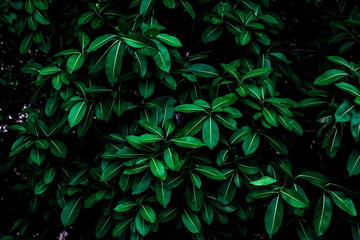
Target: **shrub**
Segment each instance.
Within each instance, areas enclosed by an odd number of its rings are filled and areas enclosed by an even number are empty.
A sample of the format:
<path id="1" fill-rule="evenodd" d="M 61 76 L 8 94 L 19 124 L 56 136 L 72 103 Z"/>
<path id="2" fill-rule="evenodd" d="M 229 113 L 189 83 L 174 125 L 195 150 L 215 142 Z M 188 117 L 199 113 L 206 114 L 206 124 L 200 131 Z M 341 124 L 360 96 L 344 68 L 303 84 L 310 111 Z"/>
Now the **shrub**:
<path id="1" fill-rule="evenodd" d="M 7 212 L 13 216 L 9 224 L 2 224 L 3 239 L 50 238 L 65 230 L 70 238 L 167 239 L 317 239 L 360 238 L 357 215 L 359 191 L 356 182 L 360 171 L 358 142 L 360 121 L 359 59 L 354 53 L 359 50 L 360 11 L 355 1 L 235 1 L 193 0 L 74 1 L 20 0 L 0 3 L 2 29 L 9 36 L 19 35 L 21 41 L 13 40 L 26 61 L 20 71 L 27 76 L 33 95 L 25 109 L 26 121 L 10 126 L 18 135 L 3 165 L 5 175 L 12 189 L 1 195 L 7 200 Z"/>

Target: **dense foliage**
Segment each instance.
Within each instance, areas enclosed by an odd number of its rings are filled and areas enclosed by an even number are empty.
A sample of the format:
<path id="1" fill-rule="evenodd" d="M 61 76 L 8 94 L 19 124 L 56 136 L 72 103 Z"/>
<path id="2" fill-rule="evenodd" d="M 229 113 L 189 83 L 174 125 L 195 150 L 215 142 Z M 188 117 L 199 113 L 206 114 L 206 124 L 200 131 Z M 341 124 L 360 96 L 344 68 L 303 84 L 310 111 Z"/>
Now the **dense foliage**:
<path id="1" fill-rule="evenodd" d="M 91 239 L 340 239 L 360 239 L 360 220 L 356 217 L 360 206 L 360 189 L 357 183 L 360 172 L 360 106 L 360 65 L 358 53 L 360 49 L 360 9 L 356 1 L 346 0 L 287 1 L 277 0 L 191 0 L 126 0 L 121 1 L 13 0 L 2 0 L 0 4 L 1 90 L 0 110 L 2 141 L 0 173 L 3 179 L 0 194 L 1 212 L 0 239 L 53 239 L 60 234 L 61 239 Z"/>

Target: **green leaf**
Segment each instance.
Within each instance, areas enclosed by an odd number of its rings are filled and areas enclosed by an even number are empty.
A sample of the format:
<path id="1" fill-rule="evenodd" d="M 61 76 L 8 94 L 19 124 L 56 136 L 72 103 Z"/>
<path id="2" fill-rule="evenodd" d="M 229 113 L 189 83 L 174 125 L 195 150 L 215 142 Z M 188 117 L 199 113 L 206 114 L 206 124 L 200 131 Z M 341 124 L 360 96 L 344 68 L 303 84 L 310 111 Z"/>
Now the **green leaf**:
<path id="1" fill-rule="evenodd" d="M 166 188 L 164 185 L 164 181 L 160 180 L 161 181 L 156 181 L 155 187 L 156 197 L 159 203 L 165 208 L 169 203 L 171 199 L 171 190 Z"/>
<path id="2" fill-rule="evenodd" d="M 351 131 L 352 135 L 354 138 L 356 142 L 358 142 L 360 138 L 360 113 L 356 111 L 355 111 L 351 119 Z"/>
<path id="3" fill-rule="evenodd" d="M 220 64 L 223 69 L 238 80 L 240 80 L 241 76 L 240 78 L 240 73 L 237 71 L 235 67 L 230 64 L 226 64 L 222 63 Z"/>
<path id="4" fill-rule="evenodd" d="M 231 105 L 237 101 L 238 97 L 233 93 L 231 93 L 224 96 L 215 98 L 212 103 L 212 109 L 215 109 L 225 107 Z"/>
<path id="5" fill-rule="evenodd" d="M 270 238 L 279 230 L 282 223 L 283 215 L 283 205 L 279 194 L 278 196 L 271 201 L 267 208 L 265 215 L 265 228 L 270 237 Z"/>
<path id="6" fill-rule="evenodd" d="M 148 61 L 147 61 L 146 57 L 136 52 L 134 52 L 134 56 L 133 54 L 135 60 L 134 64 L 137 66 L 136 71 L 140 76 L 142 78 L 146 75 L 147 69 L 147 65 Z"/>
<path id="7" fill-rule="evenodd" d="M 228 179 L 219 186 L 217 193 L 218 200 L 222 205 L 226 205 L 232 202 L 235 196 L 236 192 L 236 187 L 234 182 L 234 178 L 235 174 L 233 173 Z"/>
<path id="8" fill-rule="evenodd" d="M 96 238 L 102 238 L 105 236 L 112 226 L 113 222 L 112 217 L 113 219 L 112 215 L 108 216 L 101 216 L 98 221 L 96 225 L 95 232 Z"/>
<path id="9" fill-rule="evenodd" d="M 308 172 L 304 172 L 296 176 L 298 177 L 295 178 L 300 178 L 308 180 L 311 183 L 317 186 L 323 187 L 331 181 L 327 178 L 327 177 L 320 173 L 311 171 L 306 171 Z"/>
<path id="10" fill-rule="evenodd" d="M 249 31 L 243 31 L 238 38 L 238 44 L 239 42 L 240 46 L 244 46 L 250 42 L 251 38 L 251 32 Z"/>
<path id="11" fill-rule="evenodd" d="M 84 62 L 85 58 L 83 54 L 75 54 L 71 56 L 70 56 L 68 60 L 67 59 L 67 64 L 66 64 L 69 71 L 71 73 L 79 69 L 80 69 Z"/>
<path id="12" fill-rule="evenodd" d="M 182 221 L 187 229 L 192 233 L 199 233 L 201 230 L 201 224 L 199 219 L 197 215 L 191 211 L 189 210 L 184 209 L 182 215 L 181 214 L 182 220 Z"/>
<path id="13" fill-rule="evenodd" d="M 180 147 L 189 148 L 197 148 L 201 147 L 205 145 L 200 139 L 194 137 L 188 136 L 184 137 L 176 138 L 171 139 L 172 142 L 174 142 L 174 144 Z"/>
<path id="14" fill-rule="evenodd" d="M 252 181 L 250 181 L 250 185 L 251 184 L 255 186 L 263 186 L 270 185 L 279 181 L 271 177 L 267 176 L 264 176 L 256 180 Z"/>
<path id="15" fill-rule="evenodd" d="M 166 148 L 164 152 L 164 160 L 166 164 L 171 170 L 176 171 L 180 165 L 179 157 L 176 151 L 172 148 Z"/>
<path id="16" fill-rule="evenodd" d="M 67 148 L 65 144 L 62 141 L 58 140 L 50 140 L 50 150 L 53 155 L 60 158 L 65 158 L 67 154 Z"/>
<path id="17" fill-rule="evenodd" d="M 316 106 L 324 104 L 328 103 L 327 102 L 318 98 L 308 98 L 304 99 L 298 103 L 299 108 L 300 107 L 304 107 L 303 108 Z"/>
<path id="18" fill-rule="evenodd" d="M 122 212 L 126 212 L 132 209 L 136 206 L 139 205 L 131 201 L 127 200 L 121 200 L 118 204 L 114 209 L 114 211 L 122 213 Z"/>
<path id="19" fill-rule="evenodd" d="M 197 63 L 198 64 L 194 64 L 189 67 L 188 70 L 194 74 L 196 76 L 206 78 L 214 78 L 219 76 L 218 71 L 213 67 L 207 64 Z"/>
<path id="20" fill-rule="evenodd" d="M 314 83 L 315 84 L 321 86 L 323 86 L 328 85 L 345 77 L 349 75 L 345 72 L 341 70 L 337 69 L 332 69 L 325 72 L 318 77 L 316 79 Z"/>
<path id="21" fill-rule="evenodd" d="M 61 68 L 54 66 L 48 66 L 50 67 L 46 67 L 41 69 L 39 74 L 42 75 L 51 75 L 61 72 L 62 70 Z"/>
<path id="22" fill-rule="evenodd" d="M 140 5 L 139 12 L 141 14 L 145 16 L 149 14 L 152 9 L 153 3 L 154 5 L 155 0 L 142 0 Z"/>
<path id="23" fill-rule="evenodd" d="M 189 15 L 192 19 L 195 19 L 195 12 L 193 8 L 189 2 L 187 1 L 180 0 L 180 2 L 184 8 L 185 10 Z"/>
<path id="24" fill-rule="evenodd" d="M 175 111 L 178 112 L 191 113 L 195 113 L 203 111 L 205 111 L 206 110 L 202 107 L 198 105 L 194 104 L 181 104 L 183 105 L 179 105 L 174 108 Z"/>
<path id="25" fill-rule="evenodd" d="M 102 172 L 100 181 L 103 182 L 105 182 L 111 179 L 117 175 L 120 171 L 120 170 L 123 165 L 117 162 L 115 162 L 103 160 L 103 163 L 101 167 L 102 168 Z"/>
<path id="26" fill-rule="evenodd" d="M 336 86 L 342 90 L 347 92 L 351 94 L 356 97 L 360 97 L 360 90 L 356 87 L 348 83 L 342 82 L 343 83 L 339 83 L 335 84 Z"/>
<path id="27" fill-rule="evenodd" d="M 256 132 L 251 132 L 247 138 L 244 141 L 242 145 L 242 148 L 246 156 L 251 154 L 255 152 L 258 147 L 260 143 L 260 138 L 258 133 Z"/>
<path id="28" fill-rule="evenodd" d="M 129 218 L 131 219 L 126 219 L 119 222 L 115 227 L 112 233 L 112 236 L 115 238 L 119 237 L 126 229 L 130 224 L 133 220 L 135 218 Z"/>
<path id="29" fill-rule="evenodd" d="M 265 135 L 266 139 L 273 148 L 278 152 L 282 154 L 288 155 L 288 150 L 286 145 L 283 141 L 279 139 L 274 136 L 271 136 Z"/>
<path id="30" fill-rule="evenodd" d="M 111 41 L 115 41 L 115 37 L 116 38 L 119 36 L 112 34 L 105 34 L 95 39 L 90 45 L 87 51 L 90 52 L 95 51 L 106 44 L 107 43 Z"/>
<path id="31" fill-rule="evenodd" d="M 139 210 L 141 216 L 147 221 L 153 223 L 155 223 L 156 219 L 156 214 L 152 207 L 151 207 L 147 205 L 141 205 L 140 210 L 140 212 Z"/>
<path id="32" fill-rule="evenodd" d="M 214 217 L 214 211 L 211 205 L 210 205 L 205 202 L 204 205 L 204 206 L 201 211 L 201 215 L 204 222 L 209 225 L 212 224 Z"/>
<path id="33" fill-rule="evenodd" d="M 351 225 L 351 229 L 352 235 L 354 240 L 359 240 L 360 238 L 360 227 L 359 223 L 355 223 Z"/>
<path id="34" fill-rule="evenodd" d="M 329 58 L 327 59 L 335 63 L 344 67 L 346 67 L 350 69 L 352 69 L 352 68 L 348 61 L 338 56 L 330 56 L 326 57 Z"/>
<path id="35" fill-rule="evenodd" d="M 266 121 L 272 126 L 277 127 L 278 125 L 277 119 L 277 115 L 275 111 L 272 109 L 264 107 L 262 111 L 262 112 L 264 116 Z"/>
<path id="36" fill-rule="evenodd" d="M 220 134 L 219 129 L 217 123 L 212 119 L 214 118 L 209 117 L 204 123 L 202 130 L 202 137 L 205 144 L 205 145 L 211 149 L 213 149 L 218 143 L 220 138 Z"/>
<path id="37" fill-rule="evenodd" d="M 313 235 L 313 232 L 311 228 L 308 224 L 304 223 L 300 220 L 299 220 L 297 225 L 296 227 L 296 231 L 300 239 L 301 240 L 311 240 L 315 239 Z"/>
<path id="38" fill-rule="evenodd" d="M 164 164 L 158 160 L 154 158 L 151 158 L 150 161 L 150 169 L 154 176 L 155 176 L 161 179 L 161 180 L 165 180 L 167 177 L 167 173 L 165 169 Z"/>
<path id="39" fill-rule="evenodd" d="M 50 184 L 53 180 L 55 176 L 56 172 L 56 168 L 54 167 L 49 168 L 51 169 L 46 170 L 46 172 L 44 174 L 44 180 L 45 184 Z"/>
<path id="40" fill-rule="evenodd" d="M 146 41 L 148 40 L 144 37 L 140 35 L 136 34 L 129 34 L 124 37 L 122 37 L 122 40 L 129 46 L 135 48 L 142 48 L 146 46 Z"/>
<path id="41" fill-rule="evenodd" d="M 89 36 L 84 32 L 79 32 L 78 35 L 78 37 L 80 45 L 82 48 L 83 49 L 89 44 L 90 40 Z"/>
<path id="42" fill-rule="evenodd" d="M 27 22 L 30 29 L 30 30 L 35 31 L 36 31 L 37 27 L 37 23 L 31 15 L 27 17 Z"/>
<path id="43" fill-rule="evenodd" d="M 293 207 L 298 208 L 305 208 L 309 206 L 309 205 L 305 198 L 299 193 L 293 189 L 285 189 L 280 192 L 282 197 L 287 203 Z"/>
<path id="44" fill-rule="evenodd" d="M 39 167 L 45 159 L 45 153 L 38 148 L 36 147 L 35 147 L 33 148 L 32 149 L 30 153 L 30 157 L 31 161 L 38 165 Z"/>
<path id="45" fill-rule="evenodd" d="M 334 203 L 341 209 L 347 213 L 352 216 L 357 216 L 357 213 L 353 202 L 348 196 L 341 192 L 337 191 L 329 191 L 329 192 Z"/>
<path id="46" fill-rule="evenodd" d="M 39 23 L 43 25 L 50 25 L 49 18 L 45 13 L 46 12 L 44 12 L 40 10 L 35 10 L 35 12 L 33 16 L 35 20 Z"/>
<path id="47" fill-rule="evenodd" d="M 151 224 L 143 218 L 141 216 L 139 212 L 136 216 L 135 221 L 135 225 L 138 232 L 143 236 L 147 235 L 149 232 L 151 228 Z"/>
<path id="48" fill-rule="evenodd" d="M 330 198 L 324 194 L 319 198 L 319 199 L 316 205 L 315 210 L 313 222 L 313 226 L 316 234 L 318 235 L 316 236 L 321 236 L 328 228 L 330 224 L 332 216 L 332 206 Z"/>
<path id="49" fill-rule="evenodd" d="M 353 109 L 355 108 L 356 104 L 352 104 L 347 100 L 345 100 L 337 109 L 335 113 L 335 116 L 336 122 L 347 122 L 351 120 Z"/>
<path id="50" fill-rule="evenodd" d="M 195 186 L 199 188 L 201 188 L 202 182 L 200 177 L 196 174 L 192 172 L 190 172 L 190 177 L 191 181 L 193 184 Z"/>
<path id="51" fill-rule="evenodd" d="M 105 70 L 108 80 L 110 83 L 112 85 L 117 82 L 121 71 L 122 65 L 122 61 L 123 55 L 125 51 L 125 47 L 123 43 L 121 42 L 117 42 L 110 50 L 107 56 L 106 61 Z"/>
<path id="52" fill-rule="evenodd" d="M 59 99 L 58 95 L 56 95 L 54 96 L 49 98 L 46 103 L 45 108 L 45 114 L 49 117 L 53 115 L 57 110 L 59 106 Z"/>
<path id="53" fill-rule="evenodd" d="M 181 47 L 182 45 L 179 39 L 175 37 L 168 34 L 162 33 L 161 33 L 156 36 L 157 40 L 158 39 L 164 43 L 170 46 L 177 47 Z"/>
<path id="54" fill-rule="evenodd" d="M 41 180 L 35 185 L 34 189 L 34 193 L 35 195 L 39 195 L 43 193 L 48 189 L 48 185 L 46 185 L 46 183 L 42 180 Z"/>
<path id="55" fill-rule="evenodd" d="M 87 12 L 83 14 L 79 17 L 79 18 L 77 22 L 79 26 L 80 25 L 83 25 L 89 22 L 94 18 L 95 14 L 94 12 Z"/>
<path id="56" fill-rule="evenodd" d="M 175 8 L 176 4 L 177 3 L 173 0 L 163 0 L 164 5 L 169 8 Z"/>
<path id="57" fill-rule="evenodd" d="M 82 207 L 82 198 L 80 197 L 78 198 L 74 198 L 67 201 L 62 211 L 61 216 L 61 221 L 65 228 L 69 226 L 75 221 L 79 214 Z"/>
<path id="58" fill-rule="evenodd" d="M 72 107 L 69 113 L 68 117 L 68 121 L 70 126 L 73 127 L 80 123 L 80 122 L 83 118 L 86 112 L 87 107 L 87 103 L 84 101 L 80 101 Z"/>
<path id="59" fill-rule="evenodd" d="M 273 71 L 272 70 L 271 68 L 260 68 L 253 70 L 246 73 L 242 78 L 242 80 L 248 79 L 249 78 L 253 78 L 269 74 L 269 73 Z"/>
<path id="60" fill-rule="evenodd" d="M 31 142 L 30 137 L 20 136 L 13 144 L 11 147 L 11 151 L 9 155 L 9 157 L 11 157 L 15 155 L 21 151 Z"/>
<path id="61" fill-rule="evenodd" d="M 230 138 L 230 142 L 231 144 L 235 144 L 240 142 L 248 138 L 252 131 L 248 126 L 244 126 L 238 129 L 232 134 Z"/>
<path id="62" fill-rule="evenodd" d="M 204 165 L 199 165 L 198 167 L 194 169 L 196 171 L 208 178 L 210 179 L 219 180 L 225 180 L 226 178 L 223 173 L 222 173 L 218 170 L 216 168 Z"/>
<path id="63" fill-rule="evenodd" d="M 139 85 L 139 91 L 140 95 L 146 99 L 147 98 L 148 98 L 154 93 L 155 85 L 154 81 L 150 80 L 147 78 L 143 80 L 140 80 Z"/>
<path id="64" fill-rule="evenodd" d="M 212 42 L 218 39 L 221 35 L 223 31 L 223 29 L 222 25 L 211 25 L 207 27 L 203 33 L 201 38 L 204 43 L 207 43 Z"/>
<path id="65" fill-rule="evenodd" d="M 178 211 L 178 209 L 174 207 L 168 207 L 166 208 L 161 210 L 158 215 L 158 222 L 162 223 L 167 222 L 168 222 L 173 219 L 177 215 Z"/>
<path id="66" fill-rule="evenodd" d="M 202 189 L 195 186 L 196 185 L 190 184 L 187 187 L 186 191 L 186 195 L 187 203 L 190 208 L 191 209 L 196 212 L 199 212 L 201 209 L 204 203 L 204 194 Z"/>
<path id="67" fill-rule="evenodd" d="M 32 0 L 26 0 L 24 4 L 25 8 L 25 9 L 29 14 L 33 14 L 35 10 L 35 5 L 34 5 Z"/>
<path id="68" fill-rule="evenodd" d="M 347 162 L 347 169 L 349 176 L 356 175 L 358 175 L 360 172 L 360 150 L 356 148 L 354 148 L 350 154 L 348 159 Z"/>
<path id="69" fill-rule="evenodd" d="M 159 50 L 153 57 L 154 60 L 157 66 L 163 71 L 167 73 L 169 73 L 171 68 L 171 61 L 169 52 L 166 46 L 159 41 L 158 41 L 154 39 L 152 41 L 156 44 Z"/>
<path id="70" fill-rule="evenodd" d="M 48 4 L 47 0 L 33 0 L 33 2 L 37 9 L 43 10 L 47 10 L 48 8 Z"/>

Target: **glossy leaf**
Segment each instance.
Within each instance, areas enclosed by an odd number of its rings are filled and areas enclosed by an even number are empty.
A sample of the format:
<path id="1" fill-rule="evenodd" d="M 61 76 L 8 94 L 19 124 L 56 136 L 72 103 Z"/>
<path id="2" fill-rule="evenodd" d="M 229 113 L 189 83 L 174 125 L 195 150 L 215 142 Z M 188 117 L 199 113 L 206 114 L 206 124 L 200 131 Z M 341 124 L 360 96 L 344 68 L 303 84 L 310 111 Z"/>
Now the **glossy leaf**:
<path id="1" fill-rule="evenodd" d="M 67 201 L 61 213 L 61 221 L 65 228 L 71 225 L 77 218 L 79 214 L 82 207 L 82 198 L 80 197 L 78 198 L 74 198 Z"/>
<path id="2" fill-rule="evenodd" d="M 110 50 L 107 56 L 106 61 L 105 69 L 108 80 L 110 83 L 112 85 L 117 82 L 121 71 L 122 65 L 122 60 L 125 49 L 125 45 L 121 42 L 117 42 Z"/>
<path id="3" fill-rule="evenodd" d="M 345 72 L 341 70 L 337 69 L 332 69 L 325 72 L 315 79 L 315 80 L 314 84 L 321 86 L 323 86 L 328 85 L 345 77 L 349 75 Z"/>
<path id="4" fill-rule="evenodd" d="M 202 137 L 205 144 L 205 145 L 211 149 L 212 149 L 218 144 L 220 136 L 219 129 L 217 124 L 214 120 L 213 118 L 209 117 L 204 123 L 202 130 Z"/>
<path id="5" fill-rule="evenodd" d="M 313 225 L 315 233 L 319 236 L 323 235 L 330 225 L 331 220 L 332 216 L 332 204 L 330 198 L 324 194 L 319 198 L 319 199 L 316 205 L 314 214 Z"/>
<path id="6" fill-rule="evenodd" d="M 283 206 L 282 201 L 280 197 L 280 195 L 279 195 L 273 199 L 268 206 L 265 215 L 265 228 L 270 237 L 271 237 L 279 230 L 282 223 L 283 215 Z"/>
<path id="7" fill-rule="evenodd" d="M 71 127 L 73 127 L 80 123 L 81 119 L 82 120 L 85 115 L 87 107 L 87 103 L 84 101 L 80 101 L 72 107 L 69 113 L 68 117 L 68 121 Z"/>
<path id="8" fill-rule="evenodd" d="M 341 209 L 347 213 L 352 216 L 357 216 L 357 213 L 353 202 L 348 196 L 341 192 L 337 191 L 329 191 L 329 192 L 334 203 Z"/>
<path id="9" fill-rule="evenodd" d="M 182 215 L 181 214 L 183 224 L 184 224 L 187 229 L 192 233 L 199 233 L 201 230 L 201 224 L 199 219 L 197 215 L 191 211 L 189 210 L 184 209 Z"/>

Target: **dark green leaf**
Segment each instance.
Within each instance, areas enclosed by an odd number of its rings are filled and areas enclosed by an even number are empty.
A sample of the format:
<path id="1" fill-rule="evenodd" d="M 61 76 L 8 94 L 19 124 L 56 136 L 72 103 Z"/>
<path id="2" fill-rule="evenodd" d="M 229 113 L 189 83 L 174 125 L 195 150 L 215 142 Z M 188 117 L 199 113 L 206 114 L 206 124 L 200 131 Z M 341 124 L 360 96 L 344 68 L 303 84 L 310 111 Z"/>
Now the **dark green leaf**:
<path id="1" fill-rule="evenodd" d="M 207 177 L 208 178 L 216 180 L 225 180 L 226 178 L 223 173 L 222 173 L 218 170 L 215 168 L 208 166 L 203 165 L 199 165 L 198 167 L 194 169 L 194 170 Z"/>
<path id="2" fill-rule="evenodd" d="M 345 72 L 341 70 L 337 69 L 332 69 L 325 72 L 318 77 L 316 79 L 314 83 L 315 84 L 321 86 L 323 86 L 328 85 L 345 77 L 349 75 Z"/>
<path id="3" fill-rule="evenodd" d="M 242 145 L 242 148 L 246 156 L 251 154 L 255 152 L 258 147 L 260 143 L 260 138 L 258 133 L 256 132 L 251 132 L 247 138 L 244 141 Z"/>
<path id="4" fill-rule="evenodd" d="M 112 217 L 112 215 L 108 216 L 101 216 L 96 225 L 95 232 L 96 237 L 99 238 L 103 238 L 105 236 L 112 226 L 113 222 Z"/>
<path id="5" fill-rule="evenodd" d="M 358 175 L 360 172 L 360 150 L 359 150 L 356 148 L 354 148 L 350 154 L 348 159 L 347 162 L 347 169 L 349 176 L 356 175 Z"/>
<path id="6" fill-rule="evenodd" d="M 220 137 L 219 129 L 217 123 L 212 119 L 214 118 L 209 117 L 204 123 L 202 130 L 202 137 L 205 144 L 205 145 L 211 149 L 212 149 L 218 144 Z"/>
<path id="7" fill-rule="evenodd" d="M 182 45 L 179 39 L 175 37 L 168 34 L 162 33 L 159 34 L 155 37 L 160 40 L 166 44 L 170 46 L 177 47 L 181 47 Z"/>
<path id="8" fill-rule="evenodd" d="M 332 206 L 330 198 L 324 194 L 319 198 L 319 199 L 316 205 L 315 210 L 313 222 L 313 226 L 316 234 L 318 235 L 316 236 L 321 236 L 328 228 L 330 224 L 332 216 Z"/>
<path id="9" fill-rule="evenodd" d="M 141 205 L 140 210 L 140 212 L 139 210 L 141 216 L 147 221 L 153 223 L 155 223 L 156 219 L 156 214 L 152 207 L 151 207 L 147 205 Z"/>
<path id="10" fill-rule="evenodd" d="M 353 202 L 348 196 L 341 192 L 337 191 L 329 191 L 329 192 L 334 203 L 341 209 L 347 213 L 352 216 L 357 216 L 357 213 Z"/>
<path id="11" fill-rule="evenodd" d="M 192 184 L 189 184 L 186 189 L 186 200 L 189 208 L 195 212 L 199 212 L 201 209 L 204 203 L 204 196 L 203 189 L 201 188 L 199 188 Z"/>
<path id="12" fill-rule="evenodd" d="M 219 76 L 218 71 L 213 67 L 207 64 L 198 63 L 190 66 L 188 70 L 194 74 L 195 76 L 207 78 L 213 78 Z"/>
<path id="13" fill-rule="evenodd" d="M 74 198 L 66 202 L 61 214 L 61 221 L 65 228 L 69 226 L 75 221 L 79 214 L 82 207 L 82 198 L 80 197 L 78 198 Z"/>
<path id="14" fill-rule="evenodd" d="M 304 197 L 299 193 L 296 191 L 292 189 L 286 189 L 282 191 L 281 190 L 281 195 L 284 200 L 290 205 L 293 207 L 298 208 L 303 208 L 308 207 L 308 203 Z"/>
<path id="15" fill-rule="evenodd" d="M 196 214 L 189 210 L 184 209 L 182 215 L 181 214 L 182 220 L 186 228 L 192 233 L 199 233 L 201 230 L 201 224 L 199 219 Z"/>
<path id="16" fill-rule="evenodd" d="M 283 205 L 279 194 L 277 197 L 272 200 L 267 208 L 265 215 L 265 228 L 267 232 L 270 236 L 270 238 L 278 231 L 282 223 L 283 215 Z"/>
<path id="17" fill-rule="evenodd" d="M 50 150 L 53 155 L 60 158 L 65 158 L 67 154 L 67 148 L 65 144 L 62 141 L 58 140 L 50 140 Z"/>
<path id="18" fill-rule="evenodd" d="M 110 83 L 112 85 L 117 82 L 121 71 L 123 54 L 124 54 L 125 48 L 124 44 L 121 42 L 117 42 L 110 50 L 107 56 L 106 61 L 105 69 L 108 80 Z"/>
<path id="19" fill-rule="evenodd" d="M 223 31 L 223 29 L 222 25 L 211 25 L 207 27 L 203 33 L 201 39 L 202 37 L 202 41 L 205 43 L 211 42 L 217 40 L 221 35 Z"/>
<path id="20" fill-rule="evenodd" d="M 68 118 L 69 124 L 72 128 L 73 127 L 80 123 L 81 119 L 82 120 L 85 115 L 87 107 L 87 103 L 84 101 L 80 101 L 72 107 L 69 113 Z"/>
<path id="21" fill-rule="evenodd" d="M 83 54 L 75 54 L 71 56 L 70 56 L 68 60 L 67 59 L 67 64 L 66 64 L 68 69 L 71 73 L 79 69 L 80 69 L 84 62 L 85 58 Z"/>

